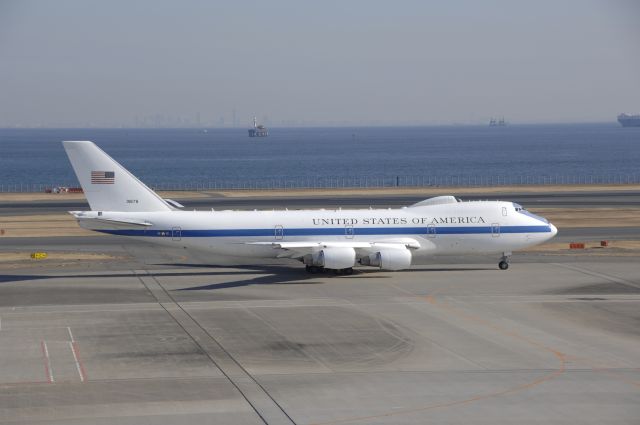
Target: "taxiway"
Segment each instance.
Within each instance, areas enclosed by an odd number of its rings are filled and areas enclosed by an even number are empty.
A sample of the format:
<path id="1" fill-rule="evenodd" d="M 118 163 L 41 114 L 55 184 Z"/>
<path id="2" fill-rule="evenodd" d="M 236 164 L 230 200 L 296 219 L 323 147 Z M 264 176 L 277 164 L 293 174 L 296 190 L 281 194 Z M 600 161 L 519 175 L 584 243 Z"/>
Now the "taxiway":
<path id="1" fill-rule="evenodd" d="M 222 265 L 208 266 L 182 252 L 108 236 L 38 238 L 3 238 L 0 253 L 31 250 L 101 252 L 114 258 L 101 261 L 20 261 L 0 266 L 0 423 L 59 424 L 324 424 L 534 424 L 538 423 L 637 424 L 640 413 L 640 278 L 637 256 L 613 251 L 603 256 L 568 252 L 536 252 L 515 254 L 509 271 L 498 271 L 494 257 L 436 258 L 402 272 L 379 272 L 363 269 L 350 276 L 307 275 L 296 262 L 248 264 L 232 259 L 208 259 Z M 595 238 L 611 235 L 615 228 L 573 228 L 573 237 Z M 246 201 L 246 207 L 265 208 L 267 203 Z M 626 227 L 620 233 L 638 235 L 639 229 Z M 300 201 L 300 207 L 320 204 Z"/>

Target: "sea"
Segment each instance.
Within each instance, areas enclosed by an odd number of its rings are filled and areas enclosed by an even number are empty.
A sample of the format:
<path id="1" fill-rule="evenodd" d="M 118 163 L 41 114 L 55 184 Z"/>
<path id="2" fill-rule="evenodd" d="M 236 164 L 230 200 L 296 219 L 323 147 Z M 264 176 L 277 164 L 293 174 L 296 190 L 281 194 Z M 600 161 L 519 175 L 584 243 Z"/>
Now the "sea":
<path id="1" fill-rule="evenodd" d="M 64 140 L 91 140 L 149 186 L 160 189 L 378 186 L 533 183 L 640 182 L 640 128 L 625 128 L 612 124 L 473 126 L 290 128 L 271 128 L 267 138 L 249 138 L 245 128 L 178 129 L 0 129 L 0 191 L 40 190 L 44 187 L 77 186 L 77 181 L 60 142 Z"/>

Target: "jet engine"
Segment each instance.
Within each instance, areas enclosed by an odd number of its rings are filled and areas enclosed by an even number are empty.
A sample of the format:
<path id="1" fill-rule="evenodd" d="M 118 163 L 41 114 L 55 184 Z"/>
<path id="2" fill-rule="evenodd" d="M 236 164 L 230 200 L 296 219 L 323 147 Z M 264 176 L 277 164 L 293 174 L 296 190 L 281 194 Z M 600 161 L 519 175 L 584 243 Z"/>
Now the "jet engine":
<path id="1" fill-rule="evenodd" d="M 317 266 L 324 267 L 328 269 L 344 269 L 353 267 L 355 263 L 355 249 L 348 247 L 332 247 L 323 249 L 312 254 L 312 265 Z"/>
<path id="2" fill-rule="evenodd" d="M 401 249 L 385 249 L 367 256 L 360 258 L 360 263 L 363 265 L 375 266 L 387 270 L 401 270 L 410 268 L 412 260 L 412 253 L 407 249 L 403 248 Z"/>

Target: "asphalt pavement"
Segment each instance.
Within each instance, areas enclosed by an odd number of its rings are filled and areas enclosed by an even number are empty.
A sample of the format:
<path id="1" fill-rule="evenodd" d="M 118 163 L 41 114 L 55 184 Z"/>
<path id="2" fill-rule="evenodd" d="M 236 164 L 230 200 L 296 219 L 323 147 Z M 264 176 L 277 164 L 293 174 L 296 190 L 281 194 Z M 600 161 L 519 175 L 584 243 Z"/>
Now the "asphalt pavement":
<path id="1" fill-rule="evenodd" d="M 498 270 L 494 256 L 442 257 L 422 260 L 406 271 L 388 272 L 359 267 L 352 276 L 310 275 L 294 260 L 258 260 L 191 256 L 178 249 L 164 248 L 115 236 L 1 238 L 0 253 L 36 250 L 103 253 L 114 259 L 66 261 L 26 260 L 0 263 L 0 423 L 62 425 L 143 424 L 393 424 L 637 424 L 640 415 L 640 273 L 637 258 L 612 250 L 602 255 L 566 252 L 515 252 L 509 271 Z M 248 198 L 201 199 L 183 202 L 189 208 L 277 208 L 397 206 L 410 204 L 422 198 L 383 196 L 370 198 L 348 197 Z M 510 199 L 528 206 L 635 206 L 640 195 L 575 194 L 476 196 L 472 199 Z M 556 240 L 639 238 L 639 228 L 562 228 Z M 41 203 L 0 206 L 0 214 L 41 214 L 86 208 L 82 203 Z"/>

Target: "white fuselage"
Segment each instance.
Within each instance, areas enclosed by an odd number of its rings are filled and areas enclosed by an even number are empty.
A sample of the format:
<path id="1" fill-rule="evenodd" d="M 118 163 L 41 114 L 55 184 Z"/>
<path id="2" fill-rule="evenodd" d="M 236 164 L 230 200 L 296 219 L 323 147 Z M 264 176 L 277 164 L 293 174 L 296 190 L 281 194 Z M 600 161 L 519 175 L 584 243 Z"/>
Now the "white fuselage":
<path id="1" fill-rule="evenodd" d="M 177 202 L 163 199 L 90 141 L 64 141 L 63 145 L 92 211 L 72 212 L 82 227 L 110 234 L 133 237 L 155 243 L 220 255 L 265 258 L 290 258 L 302 261 L 310 273 L 325 269 L 349 275 L 356 264 L 372 266 L 387 270 L 402 270 L 410 267 L 414 258 L 419 256 L 502 253 L 499 269 L 508 269 L 508 258 L 512 251 L 541 243 L 553 237 L 558 230 L 545 219 L 529 213 L 517 204 L 506 202 L 461 202 L 453 196 L 436 196 L 401 209 L 268 211 L 183 211 Z"/>
<path id="2" fill-rule="evenodd" d="M 89 211 L 75 214 L 81 226 L 101 232 L 132 237 L 150 242 L 225 255 L 270 258 L 282 256 L 283 250 L 276 244 L 296 241 L 339 242 L 355 243 L 359 242 L 398 243 L 408 240 L 417 242 L 412 250 L 412 256 L 508 253 L 547 241 L 556 234 L 557 229 L 543 218 L 531 214 L 511 202 L 491 201 L 475 201 L 430 205 L 419 205 L 397 209 L 266 211 L 191 211 L 129 212 Z M 146 226 L 113 224 L 109 220 L 147 222 Z"/>

